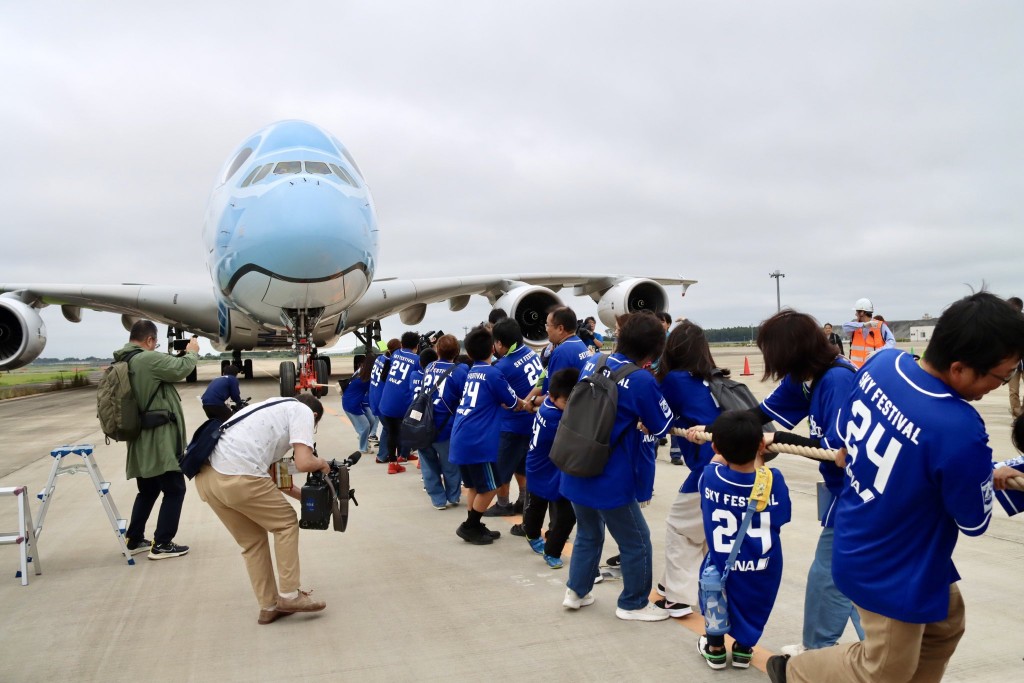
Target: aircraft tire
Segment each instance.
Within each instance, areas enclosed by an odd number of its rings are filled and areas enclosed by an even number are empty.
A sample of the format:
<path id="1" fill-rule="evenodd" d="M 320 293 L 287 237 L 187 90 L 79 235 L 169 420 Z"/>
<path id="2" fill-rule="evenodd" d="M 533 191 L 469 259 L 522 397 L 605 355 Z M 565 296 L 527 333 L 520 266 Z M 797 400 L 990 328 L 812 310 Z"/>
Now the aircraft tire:
<path id="1" fill-rule="evenodd" d="M 248 380 L 252 380 L 254 376 L 253 369 L 253 363 L 252 359 L 245 359 L 243 363 L 243 370 L 244 378 Z"/>
<path id="2" fill-rule="evenodd" d="M 280 363 L 280 393 L 282 397 L 295 397 L 295 379 L 296 371 L 294 363 L 289 361 L 285 361 Z"/>
<path id="3" fill-rule="evenodd" d="M 314 362 L 314 366 L 316 373 L 317 383 L 325 385 L 321 387 L 316 387 L 313 392 L 314 396 L 318 398 L 327 395 L 329 388 L 327 386 L 330 380 L 330 372 L 328 363 L 323 358 L 317 358 Z"/>
<path id="4" fill-rule="evenodd" d="M 231 365 L 231 361 L 225 360 L 221 360 L 220 365 L 220 372 L 221 376 L 225 375 L 226 370 L 229 365 Z"/>
<path id="5" fill-rule="evenodd" d="M 191 372 L 185 377 L 185 382 L 190 384 L 197 382 L 197 368 L 193 368 Z"/>
<path id="6" fill-rule="evenodd" d="M 327 373 L 328 383 L 332 372 L 331 357 L 324 355 L 319 358 L 326 364 L 326 369 Z"/>

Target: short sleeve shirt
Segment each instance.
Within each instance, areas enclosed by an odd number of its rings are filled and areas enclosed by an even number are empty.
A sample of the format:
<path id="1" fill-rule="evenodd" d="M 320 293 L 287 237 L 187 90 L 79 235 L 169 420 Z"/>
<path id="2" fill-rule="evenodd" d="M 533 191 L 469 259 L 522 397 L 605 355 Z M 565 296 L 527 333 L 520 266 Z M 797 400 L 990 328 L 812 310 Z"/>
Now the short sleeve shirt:
<path id="1" fill-rule="evenodd" d="M 277 403 L 261 410 L 226 430 L 219 439 L 210 458 L 210 465 L 220 474 L 262 477 L 269 477 L 268 471 L 271 464 L 283 458 L 296 442 L 314 447 L 314 414 L 308 407 L 294 400 L 277 398 L 251 405 L 236 414 L 232 419 L 236 420 L 268 403 Z"/>

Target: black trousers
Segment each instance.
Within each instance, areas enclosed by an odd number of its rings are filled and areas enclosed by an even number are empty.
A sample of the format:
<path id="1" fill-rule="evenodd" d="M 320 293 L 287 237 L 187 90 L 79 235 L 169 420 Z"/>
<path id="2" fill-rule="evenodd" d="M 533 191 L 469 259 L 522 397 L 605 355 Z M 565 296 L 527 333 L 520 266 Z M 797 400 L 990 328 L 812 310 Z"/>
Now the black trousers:
<path id="1" fill-rule="evenodd" d="M 399 454 L 408 458 L 410 449 L 400 447 L 400 436 L 403 417 L 392 417 L 381 415 L 380 419 L 387 433 L 386 446 L 386 452 L 379 452 L 377 456 L 378 460 L 396 461 Z"/>
<path id="2" fill-rule="evenodd" d="M 550 501 L 528 491 L 524 500 L 523 528 L 528 538 L 537 538 L 541 536 L 543 522 L 545 514 L 550 508 L 551 520 L 545 543 L 545 554 L 554 557 L 560 557 L 567 540 L 575 525 L 576 519 L 571 502 L 563 497 L 555 501 Z"/>
<path id="3" fill-rule="evenodd" d="M 171 542 L 177 533 L 181 511 L 186 490 L 186 481 L 182 472 L 166 472 L 155 477 L 136 477 L 138 493 L 133 506 L 130 523 L 126 531 L 127 539 L 138 540 L 144 538 L 147 521 L 159 495 L 163 494 L 153 542 L 159 545 Z"/>
<path id="4" fill-rule="evenodd" d="M 230 408 L 226 404 L 222 403 L 223 404 L 211 405 L 203 405 L 204 412 L 208 418 L 217 418 L 226 421 L 231 418 L 233 414 Z"/>

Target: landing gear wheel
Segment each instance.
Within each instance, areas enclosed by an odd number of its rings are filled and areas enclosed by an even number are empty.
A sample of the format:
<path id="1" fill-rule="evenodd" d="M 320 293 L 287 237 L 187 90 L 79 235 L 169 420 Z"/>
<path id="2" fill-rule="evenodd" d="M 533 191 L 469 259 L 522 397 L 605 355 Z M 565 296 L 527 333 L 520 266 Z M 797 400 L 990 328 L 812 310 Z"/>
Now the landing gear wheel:
<path id="1" fill-rule="evenodd" d="M 226 374 L 227 366 L 231 365 L 231 361 L 225 360 L 221 360 L 220 365 L 220 375 L 222 376 Z"/>
<path id="2" fill-rule="evenodd" d="M 294 363 L 289 361 L 285 361 L 280 363 L 280 395 L 283 397 L 295 397 L 295 387 L 296 369 Z"/>
<path id="3" fill-rule="evenodd" d="M 243 366 L 242 368 L 245 379 L 250 380 L 254 378 L 253 369 L 253 364 L 252 359 L 247 359 L 243 361 Z"/>
<path id="4" fill-rule="evenodd" d="M 332 372 L 331 360 L 330 356 L 325 355 L 318 357 L 326 364 L 327 376 L 327 380 L 329 384 L 330 376 Z"/>
<path id="5" fill-rule="evenodd" d="M 329 374 L 329 368 L 325 360 L 321 358 L 314 359 L 314 367 L 316 374 L 317 384 L 325 385 L 313 388 L 312 393 L 317 398 L 325 396 L 328 392 Z"/>

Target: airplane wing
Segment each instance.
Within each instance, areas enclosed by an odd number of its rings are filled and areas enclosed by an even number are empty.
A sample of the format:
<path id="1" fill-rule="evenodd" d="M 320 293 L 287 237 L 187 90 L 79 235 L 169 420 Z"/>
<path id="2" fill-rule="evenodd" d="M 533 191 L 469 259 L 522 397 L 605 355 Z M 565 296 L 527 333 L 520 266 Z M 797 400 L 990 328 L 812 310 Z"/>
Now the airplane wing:
<path id="1" fill-rule="evenodd" d="M 0 284 L 0 305 L 16 307 L 18 302 L 28 309 L 40 308 L 49 305 L 60 305 L 65 318 L 72 322 L 80 322 L 82 308 L 120 314 L 127 330 L 134 319 L 146 318 L 205 336 L 216 337 L 218 329 L 218 303 L 211 287 L 178 287 L 138 284 L 104 285 L 28 284 Z"/>

